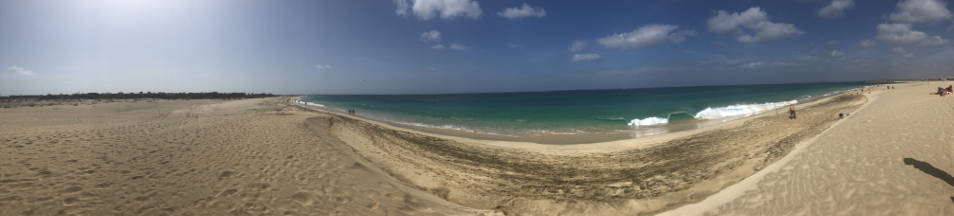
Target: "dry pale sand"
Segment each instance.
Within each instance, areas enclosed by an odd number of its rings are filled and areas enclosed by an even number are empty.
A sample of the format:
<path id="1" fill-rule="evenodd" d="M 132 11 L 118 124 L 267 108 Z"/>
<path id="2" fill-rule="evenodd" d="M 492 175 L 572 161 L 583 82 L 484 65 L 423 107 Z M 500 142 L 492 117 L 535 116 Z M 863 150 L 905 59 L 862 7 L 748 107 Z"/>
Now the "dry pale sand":
<path id="1" fill-rule="evenodd" d="M 897 86 L 895 90 L 877 91 L 871 96 L 871 103 L 810 142 L 800 144 L 799 149 L 771 167 L 699 203 L 685 206 L 662 215 L 910 215 L 954 215 L 954 159 L 954 96 L 940 97 L 930 94 L 938 86 L 954 84 L 950 82 L 916 82 Z"/>
<path id="2" fill-rule="evenodd" d="M 77 106 L 65 105 L 0 109 L 0 215 L 477 215 L 486 212 L 460 206 L 408 187 L 375 169 L 364 166 L 351 153 L 332 144 L 305 127 L 305 119 L 319 114 L 284 105 L 282 98 L 231 101 L 199 100 L 120 102 Z"/>

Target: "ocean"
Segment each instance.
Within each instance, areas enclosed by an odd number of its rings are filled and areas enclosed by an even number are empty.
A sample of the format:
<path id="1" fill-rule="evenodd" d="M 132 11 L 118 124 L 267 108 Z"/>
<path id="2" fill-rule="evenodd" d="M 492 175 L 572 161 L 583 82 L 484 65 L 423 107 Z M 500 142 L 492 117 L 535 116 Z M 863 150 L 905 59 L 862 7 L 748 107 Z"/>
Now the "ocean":
<path id="1" fill-rule="evenodd" d="M 846 83 L 785 84 L 649 88 L 606 90 L 582 90 L 535 92 L 450 94 L 416 95 L 310 95 L 302 98 L 302 103 L 307 103 L 337 112 L 354 109 L 359 116 L 403 126 L 426 128 L 513 137 L 546 135 L 551 134 L 623 134 L 627 137 L 637 137 L 703 127 L 823 97 L 839 92 L 857 88 L 870 84 L 859 82 Z"/>

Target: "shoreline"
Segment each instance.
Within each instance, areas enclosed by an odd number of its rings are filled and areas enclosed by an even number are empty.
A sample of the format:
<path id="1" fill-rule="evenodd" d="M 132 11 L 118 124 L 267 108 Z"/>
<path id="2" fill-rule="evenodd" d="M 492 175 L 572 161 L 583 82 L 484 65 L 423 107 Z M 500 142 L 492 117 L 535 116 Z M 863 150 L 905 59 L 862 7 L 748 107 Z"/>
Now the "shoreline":
<path id="1" fill-rule="evenodd" d="M 290 97 L 289 102 L 306 108 L 357 118 L 400 128 L 408 129 L 415 132 L 484 141 L 503 142 L 523 142 L 550 145 L 572 145 L 601 143 L 637 139 L 686 131 L 698 130 L 711 127 L 715 127 L 737 121 L 743 121 L 770 113 L 780 115 L 788 106 L 783 106 L 766 110 L 753 114 L 726 117 L 715 119 L 698 119 L 661 125 L 651 126 L 644 128 L 630 128 L 626 130 L 594 131 L 583 131 L 572 128 L 572 132 L 562 132 L 550 131 L 519 135 L 515 134 L 504 134 L 474 129 L 470 129 L 454 126 L 441 126 L 402 122 L 386 120 L 364 115 L 352 115 L 345 113 L 342 109 L 302 100 L 308 95 L 300 95 Z M 796 107 L 809 106 L 817 101 L 856 91 L 870 86 L 866 85 L 858 88 L 828 92 L 817 95 L 810 95 L 806 98 L 796 98 Z"/>
<path id="2" fill-rule="evenodd" d="M 798 121 L 767 112 L 710 127 L 639 138 L 586 144 L 554 145 L 524 142 L 484 140 L 430 133 L 397 126 L 365 118 L 306 108 L 330 116 L 309 119 L 312 130 L 326 131 L 349 146 L 361 156 L 396 178 L 443 198 L 472 208 L 493 209 L 520 214 L 587 214 L 587 212 L 652 214 L 694 202 L 736 182 L 769 165 L 787 154 L 797 142 L 816 136 L 838 120 L 835 113 L 854 110 L 866 102 L 865 97 L 852 90 L 840 94 L 801 105 Z"/>

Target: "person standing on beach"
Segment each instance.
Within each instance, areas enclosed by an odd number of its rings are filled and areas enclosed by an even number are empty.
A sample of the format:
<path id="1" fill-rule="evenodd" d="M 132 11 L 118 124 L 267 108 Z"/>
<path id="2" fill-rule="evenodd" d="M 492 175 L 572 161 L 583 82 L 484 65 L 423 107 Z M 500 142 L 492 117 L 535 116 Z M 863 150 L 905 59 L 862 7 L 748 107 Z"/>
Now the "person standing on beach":
<path id="1" fill-rule="evenodd" d="M 792 119 L 796 119 L 796 110 L 795 112 L 794 104 L 792 104 L 790 105 L 789 114 L 790 114 L 789 118 Z"/>

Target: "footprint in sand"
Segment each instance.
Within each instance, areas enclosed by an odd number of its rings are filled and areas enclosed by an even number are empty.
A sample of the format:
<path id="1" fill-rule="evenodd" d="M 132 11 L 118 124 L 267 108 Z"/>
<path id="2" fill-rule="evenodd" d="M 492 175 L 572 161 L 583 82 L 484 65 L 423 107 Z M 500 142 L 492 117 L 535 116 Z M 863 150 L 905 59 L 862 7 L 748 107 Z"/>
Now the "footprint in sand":
<path id="1" fill-rule="evenodd" d="M 292 195 L 291 198 L 297 202 L 305 206 L 308 206 L 314 203 L 312 194 L 311 193 L 305 192 L 301 191 L 303 192 L 297 192 Z"/>
<path id="2" fill-rule="evenodd" d="M 237 189 L 228 189 L 224 191 L 219 194 L 219 196 L 228 196 L 233 194 L 237 192 Z"/>
<path id="3" fill-rule="evenodd" d="M 72 186 L 74 187 L 69 187 L 63 190 L 62 192 L 65 193 L 74 193 L 82 190 L 84 188 L 77 186 Z"/>
<path id="4" fill-rule="evenodd" d="M 219 179 L 227 178 L 233 175 L 234 173 L 234 172 L 227 170 L 223 171 L 219 176 Z"/>
<path id="5" fill-rule="evenodd" d="M 136 201 L 140 201 L 140 202 L 144 201 L 149 200 L 151 196 L 147 195 L 143 196 L 135 197 L 134 200 Z"/>
<path id="6" fill-rule="evenodd" d="M 72 205 L 79 201 L 79 199 L 75 197 L 70 197 L 65 199 L 64 200 L 64 205 L 68 205 L 66 206 Z"/>

